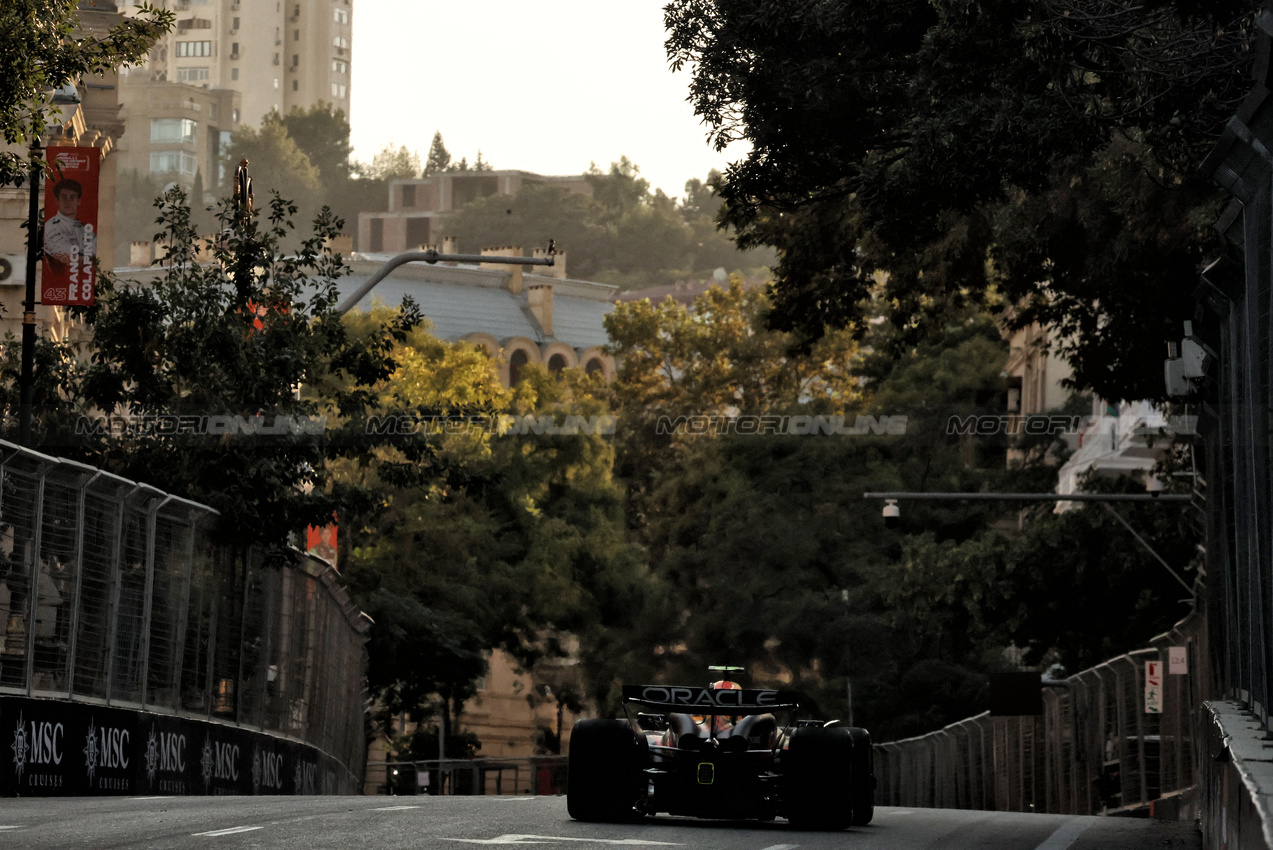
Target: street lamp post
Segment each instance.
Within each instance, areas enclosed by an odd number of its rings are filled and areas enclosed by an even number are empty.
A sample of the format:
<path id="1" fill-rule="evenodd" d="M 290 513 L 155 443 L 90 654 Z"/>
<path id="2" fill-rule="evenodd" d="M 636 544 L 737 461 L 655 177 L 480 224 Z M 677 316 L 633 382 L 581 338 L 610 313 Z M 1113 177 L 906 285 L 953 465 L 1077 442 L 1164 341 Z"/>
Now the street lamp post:
<path id="1" fill-rule="evenodd" d="M 36 333 L 35 307 L 36 303 L 36 271 L 42 251 L 42 233 L 39 203 L 39 193 L 44 149 L 38 134 L 33 134 L 29 155 L 29 176 L 30 194 L 29 198 L 27 252 L 20 374 L 19 445 L 31 446 L 32 413 L 34 386 L 34 364 Z M 76 105 L 82 100 L 74 83 L 67 83 L 53 91 L 47 106 Z M 37 120 L 34 130 L 41 129 Z"/>
<path id="2" fill-rule="evenodd" d="M 30 446 L 33 396 L 33 364 L 36 335 L 35 318 L 35 300 L 36 270 L 41 250 L 41 231 L 39 217 L 39 193 L 43 147 L 38 136 L 32 140 L 30 148 L 29 200 L 27 254 L 25 277 L 25 293 L 22 330 L 19 425 L 19 445 Z"/>
<path id="3" fill-rule="evenodd" d="M 555 241 L 550 239 L 546 252 L 547 256 L 541 258 L 509 257 L 485 255 L 451 254 L 440 253 L 433 249 L 402 253 L 390 259 L 355 291 L 348 296 L 337 307 L 338 314 L 344 315 L 354 308 L 373 288 L 399 266 L 412 262 L 424 262 L 432 265 L 440 261 L 445 262 L 483 263 L 507 265 L 551 266 L 555 264 Z"/>

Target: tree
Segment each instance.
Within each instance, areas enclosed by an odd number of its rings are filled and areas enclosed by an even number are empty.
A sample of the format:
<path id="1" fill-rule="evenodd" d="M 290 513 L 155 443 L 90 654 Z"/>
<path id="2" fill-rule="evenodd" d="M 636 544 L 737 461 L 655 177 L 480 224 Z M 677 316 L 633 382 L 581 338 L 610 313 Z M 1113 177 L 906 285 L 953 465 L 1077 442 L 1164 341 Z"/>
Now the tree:
<path id="1" fill-rule="evenodd" d="M 567 193 L 557 186 L 526 184 L 515 196 L 495 195 L 473 201 L 445 218 L 445 233 L 456 238 L 463 250 L 476 250 L 493 245 L 546 246 L 549 239 L 556 239 L 559 246 L 569 252 L 569 271 L 573 276 L 587 277 L 597 269 L 597 233 L 590 225 L 591 205 L 585 196 Z"/>
<path id="2" fill-rule="evenodd" d="M 436 131 L 432 141 L 422 175 L 426 177 L 449 170 L 452 164 L 451 157 L 444 144 L 441 132 Z"/>
<path id="3" fill-rule="evenodd" d="M 283 128 L 318 171 L 321 182 L 328 190 L 327 197 L 333 197 L 332 189 L 339 187 L 350 179 L 351 173 L 350 157 L 352 152 L 349 121 L 343 110 L 325 102 L 320 102 L 305 110 L 296 107 L 281 120 Z"/>
<path id="4" fill-rule="evenodd" d="M 1029 510 L 1023 533 L 1012 538 L 990 530 L 958 543 L 938 542 L 924 532 L 907 536 L 902 557 L 890 571 L 886 585 L 891 604 L 924 641 L 938 640 L 942 634 L 965 635 L 972 640 L 1024 649 L 1026 664 L 1043 665 L 1058 662 L 1073 672 L 1139 648 L 1189 613 L 1189 593 L 1113 515 L 1119 512 L 1180 575 L 1192 578 L 1200 532 L 1190 518 L 1192 507 L 1156 503 L 1106 506 L 1089 504 L 1055 515 L 1051 506 Z M 1113 493 L 1144 492 L 1140 479 L 1102 480 L 1093 476 L 1085 482 L 1088 492 Z"/>
<path id="5" fill-rule="evenodd" d="M 287 133 L 317 169 L 323 195 L 336 218 L 345 222 L 344 232 L 351 234 L 356 232 L 359 213 L 386 210 L 388 202 L 388 177 L 372 177 L 364 172 L 368 168 L 351 162 L 350 127 L 345 112 L 321 101 L 306 111 L 295 109 L 282 119 Z"/>
<path id="6" fill-rule="evenodd" d="M 598 637 L 611 627 L 629 624 L 642 606 L 644 559 L 624 538 L 620 493 L 610 474 L 612 453 L 600 434 L 502 434 L 484 426 L 498 416 L 598 415 L 605 409 L 592 395 L 600 385 L 575 369 L 556 379 L 545 370 L 531 367 L 515 390 L 504 389 L 486 352 L 465 343 L 445 343 L 418 329 L 394 352 L 400 366 L 380 390 L 384 409 L 410 411 L 423 423 L 438 417 L 481 416 L 475 428 L 430 431 L 431 464 L 423 466 L 392 450 L 378 451 L 369 465 L 344 464 L 343 473 L 360 486 L 373 486 L 387 494 L 379 509 L 354 527 L 345 574 L 363 607 L 378 623 L 370 638 L 370 686 L 388 713 L 409 712 L 422 719 L 440 699 L 447 728 L 484 670 L 486 653 L 500 647 L 529 668 L 540 658 L 561 656 L 560 635 L 577 634 L 589 664 L 607 642 Z M 376 311 L 354 322 L 383 323 Z M 558 695 L 579 709 L 579 694 Z"/>
<path id="7" fill-rule="evenodd" d="M 44 136 L 48 118 L 40 107 L 46 100 L 49 91 L 84 78 L 144 60 L 152 44 L 173 26 L 175 13 L 143 4 L 134 16 L 126 17 L 103 35 L 79 31 L 76 0 L 11 0 L 0 9 L 0 31 L 5 34 L 0 43 L 0 128 L 8 145 L 25 145 L 31 139 Z M 0 186 L 24 182 L 30 170 L 21 152 L 0 151 Z"/>
<path id="8" fill-rule="evenodd" d="M 716 232 L 705 215 L 687 212 L 661 192 L 652 192 L 634 164 L 624 158 L 604 173 L 594 164 L 586 176 L 593 192 L 593 198 L 528 181 L 516 196 L 495 195 L 470 203 L 447 218 L 447 230 L 464 246 L 509 245 L 544 245 L 550 237 L 568 254 L 571 275 L 615 284 L 625 289 L 671 284 L 675 279 L 710 274 L 715 268 L 750 269 L 765 264 L 769 251 L 740 253 L 728 238 Z"/>
<path id="9" fill-rule="evenodd" d="M 1163 388 L 1154 370 L 1125 355 L 1115 373 L 1098 365 L 1113 347 L 1104 328 L 1116 328 L 1122 352 L 1157 352 L 1188 315 L 1189 283 L 1216 195 L 1192 170 L 1246 89 L 1253 3 L 1101 4 L 1099 9 L 1062 0 L 1031 7 L 1008 0 L 970 6 L 958 3 L 781 4 L 769 1 L 742 5 L 678 0 L 667 6 L 668 54 L 674 68 L 691 68 L 690 97 L 718 148 L 738 138 L 751 142 L 751 153 L 729 167 L 719 189 L 725 202 L 722 220 L 738 228 L 740 245 L 771 244 L 779 249 L 773 325 L 811 337 L 859 321 L 877 277 L 885 273 L 901 347 L 942 326 L 941 313 L 997 289 L 1013 304 L 1031 304 L 1016 320 L 1049 319 L 1074 336 L 1069 353 L 1077 383 L 1110 398 L 1159 397 Z M 1122 226 L 1092 230 L 1075 205 L 1050 210 L 1049 232 L 1032 239 L 1018 208 L 1067 194 L 1092 193 L 1091 205 L 1127 198 L 1171 200 Z M 1146 244 L 1175 227 L 1169 264 L 1180 271 L 1165 282 L 1137 274 L 1136 258 L 1125 261 L 1118 244 Z M 1056 231 L 1082 236 L 1089 256 L 1104 258 L 1098 281 L 1072 267 L 1053 268 Z M 1107 294 L 1115 280 L 1120 297 L 1091 308 L 1090 285 Z M 1111 191 L 1109 180 L 1134 179 Z"/>
<path id="10" fill-rule="evenodd" d="M 1007 349 L 995 325 L 985 314 L 967 313 L 938 341 L 925 342 L 899 361 L 861 351 L 847 331 L 828 334 L 807 354 L 792 349 L 790 336 L 764 327 L 767 296 L 760 289 L 744 290 L 737 284 L 707 293 L 689 310 L 675 302 L 619 304 L 606 320 L 621 370 L 612 388 L 614 411 L 625 425 L 616 436 L 617 471 L 628 487 L 629 524 L 650 555 L 656 597 L 647 619 L 658 623 L 639 637 L 662 647 L 660 676 L 694 676 L 708 663 L 741 664 L 759 678 L 788 676 L 830 716 L 844 715 L 844 676 L 853 676 L 856 715 L 888 736 L 922 731 L 983 709 L 988 636 L 951 627 L 929 634 L 890 594 L 892 565 L 902 554 L 905 537 L 880 534 L 876 509 L 862 510 L 861 493 L 874 489 L 958 490 L 1010 485 L 1002 446 L 989 439 L 975 445 L 946 427 L 950 417 L 1002 409 L 1004 386 L 1000 373 Z M 994 508 L 958 506 L 941 510 L 907 506 L 907 514 L 943 545 L 955 545 L 981 533 L 996 516 Z M 749 415 L 754 428 L 693 426 L 693 421 L 727 423 Z M 818 415 L 843 434 L 808 428 Z M 871 426 L 888 422 L 887 433 L 873 433 Z M 860 377 L 875 375 L 866 393 Z"/>
<path id="11" fill-rule="evenodd" d="M 375 444 L 363 420 L 375 397 L 372 389 L 396 368 L 389 352 L 419 318 L 411 308 L 360 338 L 350 337 L 336 310 L 336 280 L 348 271 L 342 260 L 323 246 L 339 229 L 325 210 L 297 251 L 283 251 L 297 208 L 276 196 L 250 217 L 223 205 L 219 219 L 227 237 L 207 246 L 193 227 L 184 193 L 175 188 L 165 196 L 158 214 L 165 245 L 158 278 L 144 287 L 102 276 L 98 305 L 80 310 L 93 330 L 93 357 L 82 379 L 65 390 L 92 428 L 78 427 L 76 444 L 63 451 L 133 480 L 161 480 L 170 493 L 211 505 L 221 513 L 220 534 L 239 545 L 285 546 L 289 535 L 311 525 L 327 525 L 334 513 L 351 515 L 376 500 L 365 490 L 329 487 L 329 463 L 337 458 L 368 453 Z M 58 436 L 42 427 L 35 430 L 46 442 Z M 155 424 L 186 422 L 179 430 Z"/>
<path id="12" fill-rule="evenodd" d="M 260 130 L 244 127 L 234 132 L 224 157 L 226 180 L 232 182 L 238 163 L 247 158 L 254 184 L 254 192 L 266 199 L 271 191 L 289 199 L 308 215 L 316 214 L 324 199 L 322 174 L 288 132 L 284 119 L 276 112 L 272 112 L 263 118 Z M 232 187 L 228 181 L 221 189 L 223 197 L 232 195 Z"/>
<path id="13" fill-rule="evenodd" d="M 418 154 L 404 146 L 394 147 L 388 144 L 376 154 L 370 164 L 358 164 L 355 169 L 361 176 L 374 180 L 386 181 L 394 179 L 412 179 L 420 177 L 422 172 L 422 165 Z"/>

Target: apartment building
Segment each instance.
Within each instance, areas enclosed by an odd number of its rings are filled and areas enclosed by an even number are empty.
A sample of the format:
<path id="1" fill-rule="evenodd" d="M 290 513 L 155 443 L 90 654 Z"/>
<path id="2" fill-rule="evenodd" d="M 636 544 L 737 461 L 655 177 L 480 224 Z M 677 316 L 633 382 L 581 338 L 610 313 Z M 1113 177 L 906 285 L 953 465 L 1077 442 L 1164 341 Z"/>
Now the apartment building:
<path id="1" fill-rule="evenodd" d="M 129 129 L 118 143 L 119 167 L 158 178 L 165 184 L 176 182 L 189 192 L 193 188 L 197 175 L 201 175 L 206 194 L 221 184 L 225 167 L 222 154 L 228 144 L 231 133 L 239 127 L 240 92 L 226 89 L 212 89 L 145 79 L 134 79 L 120 89 L 120 117 Z M 198 200 L 208 201 L 210 196 Z"/>
<path id="2" fill-rule="evenodd" d="M 322 101 L 349 112 L 353 0 L 162 0 L 157 4 L 174 10 L 178 19 L 175 28 L 155 45 L 141 75 L 148 80 L 181 83 L 209 89 L 227 89 L 241 93 L 238 121 L 247 126 L 259 126 L 261 119 L 273 109 L 285 114 L 295 107 L 306 109 Z M 124 85 L 136 79 L 140 70 L 134 68 Z"/>

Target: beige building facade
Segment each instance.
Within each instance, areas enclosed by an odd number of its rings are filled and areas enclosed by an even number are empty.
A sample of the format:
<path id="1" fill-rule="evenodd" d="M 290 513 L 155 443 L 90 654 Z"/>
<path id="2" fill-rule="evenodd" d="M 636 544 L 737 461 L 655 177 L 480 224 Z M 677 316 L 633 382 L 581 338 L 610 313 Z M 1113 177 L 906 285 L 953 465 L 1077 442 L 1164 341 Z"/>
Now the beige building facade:
<path id="1" fill-rule="evenodd" d="M 569 193 L 591 195 L 592 188 L 585 175 L 547 176 L 516 170 L 494 171 L 450 171 L 412 180 L 393 180 L 390 185 L 387 211 L 359 213 L 357 248 L 364 252 L 398 253 L 441 242 L 447 235 L 443 222 L 447 214 L 460 209 L 472 201 L 495 195 L 514 195 L 525 186 L 533 184 L 557 186 Z"/>
<path id="2" fill-rule="evenodd" d="M 76 146 L 95 147 L 100 150 L 98 237 L 97 242 L 99 267 L 108 269 L 114 266 L 114 224 L 112 212 L 117 182 L 118 145 L 125 128 L 119 114 L 118 77 L 114 71 L 80 80 L 76 88 L 81 100 L 80 104 L 60 106 L 61 116 L 55 116 L 48 136 L 42 140 L 46 146 Z M 0 335 L 11 333 L 17 338 L 21 337 L 26 261 L 26 223 L 29 212 L 29 187 L 25 184 L 21 187 L 0 186 L 0 307 Z M 82 329 L 62 307 L 36 305 L 37 331 L 42 337 L 55 340 L 75 339 Z M 101 37 L 121 19 L 113 4 L 99 1 L 94 3 L 81 2 L 78 17 L 81 30 Z M 37 299 L 40 285 L 41 264 L 37 263 L 36 274 Z M 40 191 L 40 207 L 44 206 L 43 185 Z"/>
<path id="3" fill-rule="evenodd" d="M 197 86 L 136 78 L 120 90 L 120 117 L 129 130 L 117 145 L 118 171 L 122 175 L 132 171 L 153 177 L 167 185 L 176 183 L 189 193 L 194 187 L 197 176 L 201 176 L 206 196 L 193 202 L 212 202 L 216 188 L 224 179 L 222 153 L 228 144 L 230 134 L 240 126 L 236 118 L 240 113 L 241 93 L 227 89 L 207 89 Z"/>
<path id="4" fill-rule="evenodd" d="M 148 63 L 124 78 L 125 87 L 139 78 L 191 85 L 202 88 L 234 90 L 242 95 L 236 122 L 255 127 L 274 109 L 285 115 L 295 107 L 305 109 L 324 101 L 349 113 L 353 0 L 159 0 L 152 4 L 174 10 L 178 19 L 175 28 L 152 49 Z"/>

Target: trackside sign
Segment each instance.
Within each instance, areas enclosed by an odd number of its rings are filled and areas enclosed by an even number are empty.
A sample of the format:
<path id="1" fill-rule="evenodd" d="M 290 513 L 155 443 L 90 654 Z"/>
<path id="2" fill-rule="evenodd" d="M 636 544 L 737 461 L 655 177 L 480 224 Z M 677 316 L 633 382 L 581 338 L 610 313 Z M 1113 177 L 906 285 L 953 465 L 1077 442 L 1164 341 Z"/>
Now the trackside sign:
<path id="1" fill-rule="evenodd" d="M 656 685 L 623 686 L 623 697 L 625 701 L 663 710 L 682 711 L 699 714 L 746 714 L 793 708 L 799 705 L 799 696 L 792 692 L 769 690 L 735 690 Z"/>

